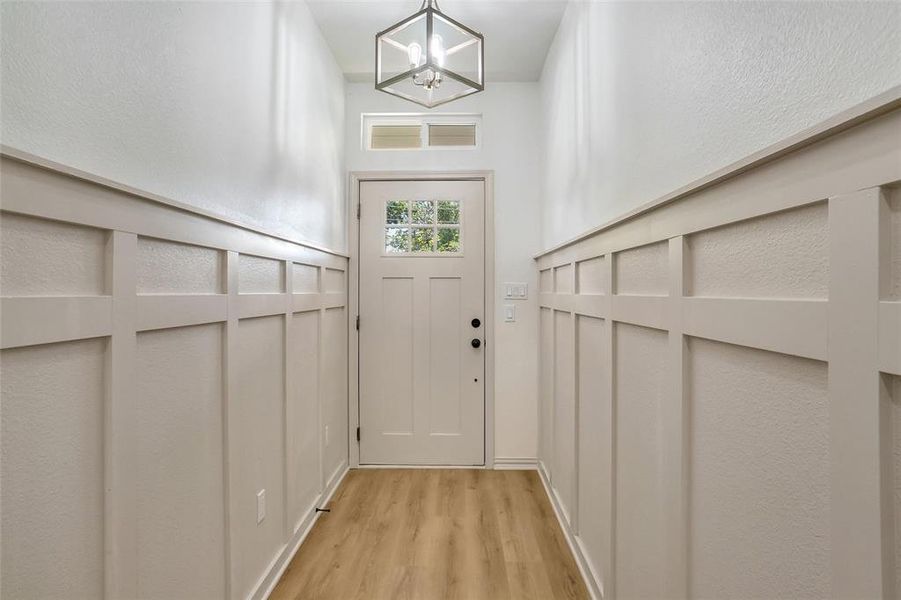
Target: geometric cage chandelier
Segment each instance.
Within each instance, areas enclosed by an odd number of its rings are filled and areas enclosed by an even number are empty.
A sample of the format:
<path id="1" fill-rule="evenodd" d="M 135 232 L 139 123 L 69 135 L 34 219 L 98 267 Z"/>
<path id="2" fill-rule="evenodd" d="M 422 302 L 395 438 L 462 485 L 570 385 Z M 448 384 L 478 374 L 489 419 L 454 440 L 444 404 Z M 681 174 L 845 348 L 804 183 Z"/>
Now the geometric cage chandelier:
<path id="1" fill-rule="evenodd" d="M 484 59 L 483 36 L 441 12 L 435 0 L 424 0 L 419 11 L 376 35 L 376 61 L 375 88 L 429 108 L 484 90 Z"/>

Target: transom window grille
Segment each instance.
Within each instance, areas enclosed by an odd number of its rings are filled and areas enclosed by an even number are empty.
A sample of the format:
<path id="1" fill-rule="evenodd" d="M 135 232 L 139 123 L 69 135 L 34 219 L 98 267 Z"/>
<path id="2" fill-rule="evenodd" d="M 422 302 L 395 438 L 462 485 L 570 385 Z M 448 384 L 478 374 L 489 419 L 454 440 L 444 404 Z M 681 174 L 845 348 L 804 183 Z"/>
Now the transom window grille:
<path id="1" fill-rule="evenodd" d="M 386 202 L 385 215 L 385 254 L 457 254 L 462 253 L 461 202 L 457 200 L 438 200 L 391 200 Z"/>
<path id="2" fill-rule="evenodd" d="M 371 151 L 459 151 L 476 150 L 480 147 L 481 127 L 481 116 L 474 114 L 406 114 L 402 113 L 384 114 L 363 114 L 362 141 L 362 148 Z"/>
<path id="3" fill-rule="evenodd" d="M 421 125 L 417 124 L 413 125 L 375 125 L 371 126 L 370 147 L 373 150 L 396 149 L 418 149 L 422 147 L 422 140 Z"/>

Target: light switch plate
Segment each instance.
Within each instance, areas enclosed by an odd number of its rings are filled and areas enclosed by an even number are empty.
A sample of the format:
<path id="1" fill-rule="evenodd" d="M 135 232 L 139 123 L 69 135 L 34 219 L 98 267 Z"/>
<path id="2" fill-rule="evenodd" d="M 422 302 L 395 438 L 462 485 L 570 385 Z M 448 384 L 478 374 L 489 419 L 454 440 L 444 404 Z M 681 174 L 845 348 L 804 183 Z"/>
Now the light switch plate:
<path id="1" fill-rule="evenodd" d="M 516 322 L 516 309 L 515 305 L 509 304 L 504 306 L 504 322 Z"/>
<path id="2" fill-rule="evenodd" d="M 511 299 L 520 300 L 527 299 L 528 295 L 528 284 L 526 283 L 509 282 L 504 284 L 504 299 Z"/>

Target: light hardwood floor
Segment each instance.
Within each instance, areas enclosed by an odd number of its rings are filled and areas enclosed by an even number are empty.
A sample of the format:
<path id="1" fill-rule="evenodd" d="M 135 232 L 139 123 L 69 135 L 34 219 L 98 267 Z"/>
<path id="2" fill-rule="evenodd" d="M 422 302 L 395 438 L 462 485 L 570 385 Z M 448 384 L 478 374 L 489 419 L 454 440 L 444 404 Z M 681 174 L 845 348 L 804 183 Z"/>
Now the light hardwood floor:
<path id="1" fill-rule="evenodd" d="M 295 556 L 270 598 L 274 599 L 403 599 L 436 600 L 453 598 L 471 600 L 589 598 L 586 589 L 537 473 L 528 471 L 390 469 L 392 470 L 351 470 L 329 504 L 330 512 L 322 515 Z"/>

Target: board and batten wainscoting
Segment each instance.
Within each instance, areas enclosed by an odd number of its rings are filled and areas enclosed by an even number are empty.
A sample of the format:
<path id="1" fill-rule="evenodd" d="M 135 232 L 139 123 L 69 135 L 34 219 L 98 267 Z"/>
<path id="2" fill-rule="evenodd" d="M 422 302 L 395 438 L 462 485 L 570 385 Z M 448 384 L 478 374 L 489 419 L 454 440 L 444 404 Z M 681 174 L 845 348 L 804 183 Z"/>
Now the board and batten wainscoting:
<path id="1" fill-rule="evenodd" d="M 540 286 L 540 397 L 539 468 L 587 581 L 596 597 L 894 598 L 901 590 L 901 188 L 901 91 L 895 90 L 629 215 L 537 256 Z"/>
<path id="2" fill-rule="evenodd" d="M 325 502 L 348 468 L 346 256 L 282 239 L 4 147 L 0 165 L 2 208 L 0 219 L 2 341 L 2 596 L 13 598 L 63 597 L 82 598 L 260 598 L 267 594 L 313 522 L 316 507 Z M 265 489 L 265 518 L 258 524 L 258 494 Z"/>

